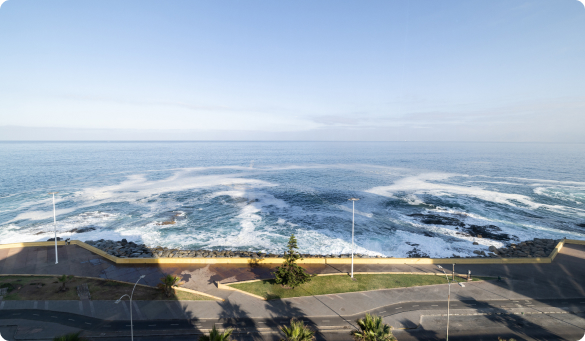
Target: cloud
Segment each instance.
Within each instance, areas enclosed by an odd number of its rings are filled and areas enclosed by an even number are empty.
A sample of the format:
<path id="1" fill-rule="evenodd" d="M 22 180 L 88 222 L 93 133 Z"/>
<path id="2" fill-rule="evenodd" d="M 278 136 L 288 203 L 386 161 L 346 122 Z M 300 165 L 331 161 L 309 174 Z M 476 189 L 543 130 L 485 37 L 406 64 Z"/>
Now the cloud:
<path id="1" fill-rule="evenodd" d="M 576 0 L 580 2 L 585 6 L 585 0 Z"/>
<path id="2" fill-rule="evenodd" d="M 2 5 L 2 4 L 8 0 L 0 0 L 0 9 Z"/>

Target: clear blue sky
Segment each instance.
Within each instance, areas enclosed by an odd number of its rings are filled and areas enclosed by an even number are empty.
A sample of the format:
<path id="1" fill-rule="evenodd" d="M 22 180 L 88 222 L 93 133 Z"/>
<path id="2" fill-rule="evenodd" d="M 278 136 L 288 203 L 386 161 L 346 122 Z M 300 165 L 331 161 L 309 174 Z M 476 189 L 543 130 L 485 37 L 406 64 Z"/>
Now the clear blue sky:
<path id="1" fill-rule="evenodd" d="M 585 6 L 576 0 L 525 0 L 453 1 L 444 0 L 390 1 L 130 1 L 52 1 L 7 0 L 0 6 L 0 139 L 158 139 L 417 140 L 585 142 Z"/>

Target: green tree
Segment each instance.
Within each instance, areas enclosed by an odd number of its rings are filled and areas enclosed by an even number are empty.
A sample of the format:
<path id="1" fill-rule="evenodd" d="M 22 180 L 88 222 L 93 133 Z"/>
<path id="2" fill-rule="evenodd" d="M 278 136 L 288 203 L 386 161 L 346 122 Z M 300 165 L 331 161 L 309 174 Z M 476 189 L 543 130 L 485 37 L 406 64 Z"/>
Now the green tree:
<path id="1" fill-rule="evenodd" d="M 227 329 L 222 333 L 219 332 L 214 325 L 209 335 L 204 335 L 200 336 L 198 340 L 201 341 L 229 341 L 231 335 L 233 331 L 232 329 Z"/>
<path id="2" fill-rule="evenodd" d="M 171 296 L 174 292 L 173 288 L 171 287 L 175 286 L 180 279 L 181 278 L 177 277 L 171 275 L 167 275 L 159 280 L 162 282 L 158 284 L 158 288 L 162 290 L 165 294 L 168 297 L 172 297 Z"/>
<path id="3" fill-rule="evenodd" d="M 72 280 L 74 276 L 72 275 L 63 275 L 59 277 L 57 277 L 57 279 L 62 285 L 59 290 L 59 291 L 63 292 L 67 290 L 66 285 L 68 282 Z"/>
<path id="4" fill-rule="evenodd" d="M 498 341 L 516 341 L 516 339 L 512 338 L 511 338 L 507 340 L 503 338 L 499 337 L 498 336 Z"/>
<path id="5" fill-rule="evenodd" d="M 382 317 L 381 317 L 367 313 L 365 317 L 356 321 L 360 329 L 359 331 L 355 330 L 351 332 L 351 333 L 356 341 L 398 341 L 393 335 L 391 331 L 392 327 L 382 322 Z"/>
<path id="6" fill-rule="evenodd" d="M 315 339 L 314 335 L 314 331 L 312 331 L 309 327 L 305 326 L 303 321 L 298 321 L 293 318 L 290 322 L 290 326 L 283 326 L 279 329 L 285 334 L 285 338 L 280 341 L 311 341 Z"/>
<path id="7" fill-rule="evenodd" d="M 77 333 L 72 333 L 68 334 L 58 337 L 53 338 L 53 341 L 85 341 L 89 340 L 85 338 L 80 336 L 81 331 Z"/>
<path id="8" fill-rule="evenodd" d="M 275 283 L 294 288 L 310 281 L 312 276 L 306 273 L 305 269 L 296 264 L 297 259 L 302 259 L 300 254 L 295 250 L 298 249 L 297 241 L 293 233 L 288 242 L 288 251 L 284 255 L 284 261 L 282 266 L 278 267 L 273 274 L 275 277 Z"/>

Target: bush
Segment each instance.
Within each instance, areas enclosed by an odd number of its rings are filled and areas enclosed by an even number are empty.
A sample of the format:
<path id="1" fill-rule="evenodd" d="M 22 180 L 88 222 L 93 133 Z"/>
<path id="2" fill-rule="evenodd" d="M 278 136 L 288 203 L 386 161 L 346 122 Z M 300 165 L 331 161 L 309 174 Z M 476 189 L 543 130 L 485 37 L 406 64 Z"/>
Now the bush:
<path id="1" fill-rule="evenodd" d="M 173 286 L 175 286 L 180 279 L 181 278 L 170 275 L 165 275 L 167 276 L 161 278 L 161 283 L 158 284 L 158 288 L 159 288 L 164 292 L 167 297 L 171 297 L 171 296 L 174 292 Z"/>
<path id="2" fill-rule="evenodd" d="M 280 341 L 311 341 L 315 339 L 314 335 L 314 331 L 309 328 L 305 326 L 303 321 L 298 321 L 293 318 L 290 322 L 290 326 L 283 326 L 279 329 L 285 334 L 285 338 Z"/>
<path id="3" fill-rule="evenodd" d="M 365 317 L 356 321 L 360 329 L 359 331 L 352 331 L 351 333 L 356 341 L 398 341 L 393 335 L 391 331 L 392 327 L 382 322 L 382 317 L 381 317 L 367 313 Z"/>
<path id="4" fill-rule="evenodd" d="M 198 340 L 201 341 L 229 341 L 231 335 L 233 331 L 232 329 L 228 329 L 221 333 L 216 329 L 215 324 L 209 334 L 210 335 L 204 335 L 200 336 Z"/>
<path id="5" fill-rule="evenodd" d="M 294 288 L 310 281 L 312 276 L 306 273 L 306 272 L 303 268 L 296 264 L 297 259 L 303 259 L 295 249 L 298 249 L 296 237 L 292 234 L 288 243 L 288 252 L 285 252 L 283 265 L 279 267 L 272 273 L 275 277 L 275 282 L 284 286 Z"/>
<path id="6" fill-rule="evenodd" d="M 68 334 L 58 337 L 53 338 L 53 341 L 86 341 L 89 340 L 83 337 L 80 337 L 80 332 L 77 333 L 72 333 Z"/>

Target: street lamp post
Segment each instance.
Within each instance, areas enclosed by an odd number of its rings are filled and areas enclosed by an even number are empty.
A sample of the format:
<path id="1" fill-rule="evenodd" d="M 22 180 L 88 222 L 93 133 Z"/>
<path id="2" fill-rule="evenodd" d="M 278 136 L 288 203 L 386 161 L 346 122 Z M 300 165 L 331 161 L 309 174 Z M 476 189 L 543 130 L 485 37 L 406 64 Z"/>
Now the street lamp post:
<path id="1" fill-rule="evenodd" d="M 58 256 L 57 243 L 56 224 L 56 219 L 55 200 L 55 194 L 59 193 L 57 192 L 52 192 L 48 194 L 52 194 L 53 198 L 53 202 L 54 220 L 54 237 L 55 243 L 55 255 L 56 259 L 55 260 L 55 264 L 58 264 Z"/>
<path id="2" fill-rule="evenodd" d="M 352 201 L 352 245 L 351 264 L 351 277 L 353 280 L 354 276 L 354 234 L 355 214 L 355 202 L 359 200 L 361 200 L 357 198 L 350 198 L 349 201 Z"/>
<path id="3" fill-rule="evenodd" d="M 454 280 L 454 263 L 453 266 L 453 281 L 449 280 L 448 276 L 444 270 L 442 266 L 438 265 L 437 266 L 445 275 L 448 282 L 448 314 L 446 334 L 446 341 L 448 341 L 449 324 L 450 316 L 450 285 L 452 281 L 457 283 L 460 287 L 465 287 L 465 285 L 461 283 Z"/>
<path id="4" fill-rule="evenodd" d="M 143 275 L 139 277 L 134 286 L 130 296 L 126 294 L 122 295 L 117 301 L 115 301 L 116 304 L 120 303 L 120 302 L 124 296 L 125 296 L 129 297 L 130 301 L 130 307 L 131 333 L 131 341 L 133 341 L 133 328 L 132 309 L 133 311 L 132 302 L 132 298 L 134 290 L 138 282 L 146 276 L 144 275 Z"/>

